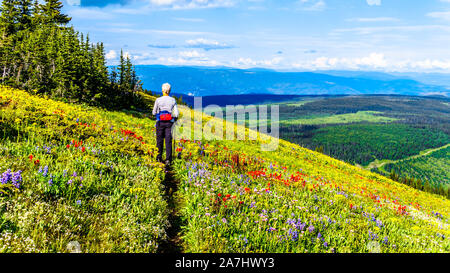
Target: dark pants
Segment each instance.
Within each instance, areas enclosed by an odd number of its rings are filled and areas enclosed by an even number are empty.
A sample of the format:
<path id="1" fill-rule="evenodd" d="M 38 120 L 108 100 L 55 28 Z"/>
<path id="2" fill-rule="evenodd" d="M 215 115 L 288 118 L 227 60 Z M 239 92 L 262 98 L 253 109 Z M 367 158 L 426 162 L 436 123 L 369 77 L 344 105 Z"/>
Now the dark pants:
<path id="1" fill-rule="evenodd" d="M 164 145 L 164 141 L 165 139 L 166 151 L 166 160 L 172 161 L 172 133 L 171 131 L 173 123 L 170 121 L 159 121 L 156 123 L 157 145 L 158 151 L 158 155 L 157 159 L 158 159 L 162 161 L 162 157 Z"/>

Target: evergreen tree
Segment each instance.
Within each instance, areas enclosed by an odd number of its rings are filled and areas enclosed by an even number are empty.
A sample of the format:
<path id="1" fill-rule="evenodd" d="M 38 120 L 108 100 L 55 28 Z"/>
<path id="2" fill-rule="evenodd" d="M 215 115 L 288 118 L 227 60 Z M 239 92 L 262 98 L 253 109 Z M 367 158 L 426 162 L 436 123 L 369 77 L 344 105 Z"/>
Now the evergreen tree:
<path id="1" fill-rule="evenodd" d="M 32 21 L 33 4 L 32 4 L 31 0 L 17 0 L 18 19 L 18 25 L 17 30 L 21 31 L 19 30 L 31 29 L 33 28 Z"/>
<path id="2" fill-rule="evenodd" d="M 129 57 L 125 58 L 121 52 L 121 63 L 118 68 L 119 76 L 115 68 L 109 74 L 106 62 L 104 47 L 102 43 L 92 44 L 88 36 L 79 33 L 66 25 L 70 20 L 68 16 L 61 13 L 62 5 L 60 1 L 48 0 L 41 4 L 36 0 L 3 0 L 0 9 L 0 84 L 5 84 L 39 94 L 45 94 L 53 98 L 61 99 L 70 102 L 80 102 L 112 108 L 131 108 L 133 104 L 140 103 L 139 97 L 134 91 L 140 90 L 141 86 Z"/>
<path id="3" fill-rule="evenodd" d="M 41 12 L 42 10 L 42 19 L 44 24 L 49 24 L 64 25 L 70 22 L 71 18 L 67 15 L 61 13 L 61 10 L 63 5 L 61 1 L 55 0 L 45 0 L 44 4 L 40 6 Z"/>

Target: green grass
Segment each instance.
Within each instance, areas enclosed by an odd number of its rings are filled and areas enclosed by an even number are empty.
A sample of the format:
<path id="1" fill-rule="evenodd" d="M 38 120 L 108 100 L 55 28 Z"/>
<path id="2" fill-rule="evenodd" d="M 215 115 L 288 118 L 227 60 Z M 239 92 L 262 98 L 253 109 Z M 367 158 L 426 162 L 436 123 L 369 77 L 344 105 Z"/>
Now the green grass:
<path id="1" fill-rule="evenodd" d="M 320 253 L 347 252 L 367 253 L 373 251 L 371 245 L 376 244 L 380 252 L 392 253 L 415 252 L 450 252 L 449 227 L 450 201 L 440 196 L 419 191 L 373 173 L 282 140 L 275 151 L 261 151 L 262 140 L 230 141 L 193 141 L 182 139 L 176 142 L 179 159 L 175 160 L 173 172 L 180 185 L 172 198 L 178 209 L 170 212 L 162 183 L 166 175 L 161 164 L 155 162 L 155 122 L 138 113 L 110 112 L 96 108 L 67 104 L 33 96 L 23 91 L 0 87 L 1 138 L 0 143 L 0 172 L 7 180 L 0 188 L 3 192 L 0 196 L 0 252 L 69 252 L 67 247 L 72 240 L 80 243 L 82 252 L 161 252 L 161 242 L 167 238 L 166 232 L 170 224 L 168 216 L 173 212 L 181 213 L 180 237 L 184 252 L 257 252 L 297 252 Z M 211 121 L 217 126 L 224 126 L 223 120 L 206 117 L 201 122 Z M 8 169 L 22 175 L 20 180 L 8 178 Z"/>
<path id="2" fill-rule="evenodd" d="M 344 124 L 348 123 L 369 122 L 375 123 L 388 122 L 393 122 L 399 119 L 381 116 L 382 112 L 372 111 L 359 111 L 356 113 L 345 114 L 335 115 L 328 114 L 320 115 L 315 115 L 297 118 L 293 119 L 283 120 L 280 122 L 284 125 L 295 125 L 300 124 L 309 125 L 332 124 Z"/>

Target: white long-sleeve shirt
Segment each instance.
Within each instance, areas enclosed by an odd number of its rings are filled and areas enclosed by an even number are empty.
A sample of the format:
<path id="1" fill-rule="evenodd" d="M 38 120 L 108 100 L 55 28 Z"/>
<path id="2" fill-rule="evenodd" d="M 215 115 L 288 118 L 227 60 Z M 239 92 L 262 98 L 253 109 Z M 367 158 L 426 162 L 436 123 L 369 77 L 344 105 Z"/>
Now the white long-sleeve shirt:
<path id="1" fill-rule="evenodd" d="M 175 99 L 169 96 L 163 96 L 156 99 L 153 109 L 153 115 L 156 115 L 162 111 L 167 111 L 171 113 L 172 117 L 178 118 L 179 113 L 177 108 L 177 104 Z"/>

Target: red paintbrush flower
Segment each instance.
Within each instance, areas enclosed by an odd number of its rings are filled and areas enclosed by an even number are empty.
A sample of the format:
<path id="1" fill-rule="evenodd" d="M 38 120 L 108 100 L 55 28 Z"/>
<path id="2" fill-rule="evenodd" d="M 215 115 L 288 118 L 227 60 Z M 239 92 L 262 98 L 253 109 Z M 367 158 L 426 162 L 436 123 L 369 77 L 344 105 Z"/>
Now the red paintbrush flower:
<path id="1" fill-rule="evenodd" d="M 33 159 L 33 155 L 29 155 L 29 157 L 28 157 L 31 162 Z"/>

